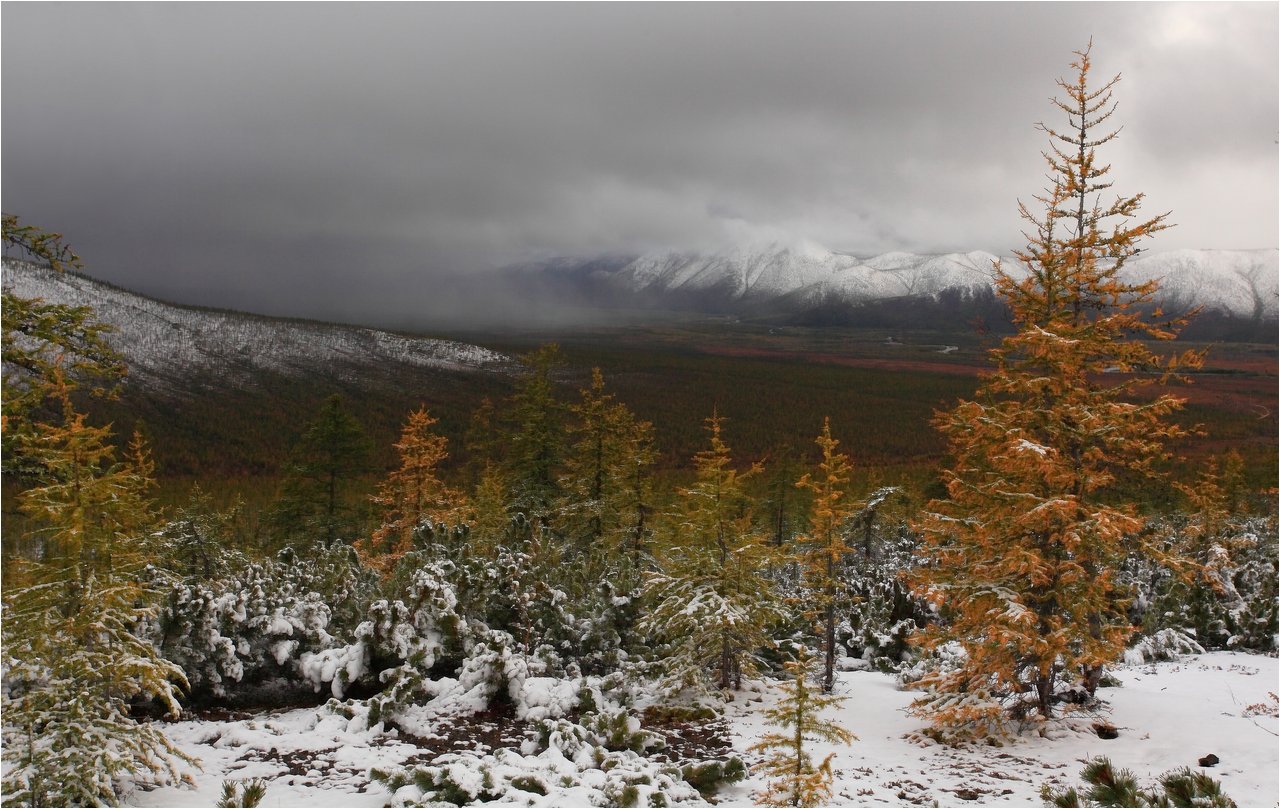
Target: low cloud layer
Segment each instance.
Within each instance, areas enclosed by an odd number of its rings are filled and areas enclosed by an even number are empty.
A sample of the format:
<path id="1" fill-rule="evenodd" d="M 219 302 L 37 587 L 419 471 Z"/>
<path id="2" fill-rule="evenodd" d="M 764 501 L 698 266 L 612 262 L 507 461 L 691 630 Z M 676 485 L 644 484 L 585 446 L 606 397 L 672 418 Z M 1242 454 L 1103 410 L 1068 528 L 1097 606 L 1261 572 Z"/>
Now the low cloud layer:
<path id="1" fill-rule="evenodd" d="M 1277 246 L 1278 13 L 1275 4 L 464 4 L 7 4 L 3 10 L 3 207 L 30 221 L 66 233 L 96 276 L 182 301 L 311 316 L 404 323 L 439 310 L 448 276 L 551 255 L 706 247 L 761 238 L 797 238 L 861 253 L 984 249 L 1002 254 L 1021 241 L 1014 205 L 1038 191 L 1044 174 L 1037 120 L 1055 121 L 1048 99 L 1076 49 L 1093 38 L 1097 73 L 1124 73 L 1117 95 L 1123 136 L 1108 150 L 1119 192 L 1145 191 L 1151 212 L 1171 210 L 1179 227 L 1161 236 L 1155 248 Z"/>

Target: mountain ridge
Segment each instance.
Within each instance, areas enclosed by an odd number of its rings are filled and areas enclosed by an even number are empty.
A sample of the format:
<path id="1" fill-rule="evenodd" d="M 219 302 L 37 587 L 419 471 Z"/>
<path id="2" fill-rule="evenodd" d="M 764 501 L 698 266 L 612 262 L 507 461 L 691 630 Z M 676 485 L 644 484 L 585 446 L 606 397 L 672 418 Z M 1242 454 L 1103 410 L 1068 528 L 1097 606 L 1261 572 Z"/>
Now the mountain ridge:
<path id="1" fill-rule="evenodd" d="M 601 297 L 601 286 L 616 295 L 628 293 L 660 302 L 691 301 L 694 308 L 759 310 L 772 302 L 792 311 L 835 301 L 853 305 L 900 298 L 937 296 L 948 291 L 975 293 L 992 288 L 995 260 L 1015 276 L 1021 267 L 1015 259 L 980 251 L 922 254 L 897 251 L 864 257 L 807 243 L 774 243 L 753 247 L 738 247 L 716 251 L 658 251 L 630 257 L 557 258 L 511 268 L 527 279 L 541 275 L 587 287 Z M 1268 248 L 1251 250 L 1179 250 L 1141 255 L 1127 262 L 1121 277 L 1130 283 L 1161 278 L 1160 301 L 1184 307 L 1199 306 L 1228 316 L 1275 319 L 1280 308 L 1280 290 L 1277 286 L 1280 250 Z"/>
<path id="2" fill-rule="evenodd" d="M 96 319 L 113 327 L 106 340 L 126 359 L 131 379 L 179 392 L 184 378 L 201 373 L 219 373 L 229 385 L 249 385 L 262 371 L 291 377 L 321 371 L 348 382 L 360 376 L 362 368 L 406 366 L 422 369 L 468 373 L 505 370 L 514 363 L 510 357 L 481 347 L 450 340 L 415 336 L 365 327 L 169 303 L 73 272 L 58 272 L 30 262 L 4 258 L 4 290 L 29 298 L 39 298 L 51 303 L 93 307 Z"/>

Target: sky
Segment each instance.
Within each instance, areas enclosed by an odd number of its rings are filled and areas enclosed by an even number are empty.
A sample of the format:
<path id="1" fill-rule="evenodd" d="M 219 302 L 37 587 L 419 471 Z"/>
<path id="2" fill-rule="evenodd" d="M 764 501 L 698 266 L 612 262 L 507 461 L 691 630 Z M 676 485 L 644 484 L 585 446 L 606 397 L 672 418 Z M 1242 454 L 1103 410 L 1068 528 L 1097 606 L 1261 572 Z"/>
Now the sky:
<path id="1" fill-rule="evenodd" d="M 0 201 L 5 212 L 64 235 L 96 277 L 174 301 L 361 322 L 427 325 L 444 308 L 458 312 L 450 278 L 546 257 L 705 249 L 760 242 L 804 241 L 861 254 L 985 250 L 1002 255 L 1023 244 L 1016 207 L 1044 186 L 1046 137 L 1035 125 L 1061 123 L 1050 102 L 1076 51 L 1092 39 L 1095 76 L 1123 75 L 1116 91 L 1121 137 L 1101 150 L 1120 194 L 1146 193 L 1144 212 L 1170 212 L 1177 227 L 1158 236 L 1151 249 L 1276 247 L 1280 243 L 1277 181 L 1280 11 L 1277 3 L 663 3 L 659 4 L 5 3 L 0 10 Z"/>

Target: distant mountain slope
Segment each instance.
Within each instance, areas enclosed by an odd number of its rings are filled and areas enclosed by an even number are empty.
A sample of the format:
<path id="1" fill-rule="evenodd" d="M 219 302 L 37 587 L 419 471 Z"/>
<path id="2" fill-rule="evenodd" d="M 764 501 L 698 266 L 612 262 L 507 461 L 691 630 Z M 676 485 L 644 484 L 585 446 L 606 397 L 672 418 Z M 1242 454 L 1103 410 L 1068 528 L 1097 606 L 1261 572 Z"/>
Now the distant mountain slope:
<path id="1" fill-rule="evenodd" d="M 4 260 L 4 288 L 22 296 L 61 304 L 93 306 L 97 319 L 115 327 L 108 340 L 125 357 L 131 380 L 179 392 L 194 376 L 214 375 L 230 386 L 248 385 L 265 373 L 290 377 L 316 374 L 356 383 L 376 369 L 379 376 L 394 368 L 463 372 L 482 372 L 504 369 L 512 363 L 509 357 L 477 346 L 446 340 L 415 337 L 364 328 L 173 305 L 135 294 L 75 273 L 57 273 L 29 262 Z"/>
<path id="2" fill-rule="evenodd" d="M 130 372 L 117 400 L 84 400 L 96 423 L 111 423 L 117 436 L 126 436 L 141 426 L 151 438 L 160 472 L 166 476 L 195 475 L 209 481 L 243 474 L 276 474 L 294 442 L 327 396 L 337 393 L 368 432 L 381 464 L 394 463 L 392 445 L 408 412 L 425 404 L 440 421 L 436 428 L 451 439 L 455 451 L 472 411 L 485 396 L 500 398 L 509 392 L 514 361 L 502 354 L 467 343 L 410 336 L 364 328 L 173 305 L 141 296 L 73 273 L 57 274 L 33 264 L 4 260 L 2 285 L 16 294 L 57 303 L 92 306 L 97 320 L 115 327 L 108 339 L 122 355 Z"/>
<path id="3" fill-rule="evenodd" d="M 758 248 L 739 248 L 711 253 L 658 252 L 624 260 L 555 260 L 538 265 L 525 265 L 518 270 L 525 277 L 541 273 L 558 281 L 590 282 L 596 292 L 605 284 L 616 292 L 625 290 L 648 302 L 683 304 L 688 308 L 759 311 L 772 305 L 793 312 L 818 305 L 855 304 L 916 297 L 936 297 L 945 292 L 980 293 L 992 288 L 994 255 L 980 251 L 930 256 L 897 252 L 862 258 L 810 244 L 792 245 L 774 244 Z M 1127 280 L 1162 279 L 1162 300 L 1181 306 L 1197 305 L 1239 318 L 1275 319 L 1278 307 L 1278 250 L 1185 250 L 1142 256 L 1126 265 Z M 1019 272 L 1018 262 L 1006 257 L 1002 265 L 1011 272 Z"/>
<path id="4" fill-rule="evenodd" d="M 1158 278 L 1161 282 L 1161 296 L 1174 304 L 1203 306 L 1208 309 L 1241 317 L 1272 320 L 1277 317 L 1277 301 L 1280 270 L 1275 249 L 1255 250 L 1181 250 L 1143 256 L 1130 262 L 1126 268 L 1130 279 Z"/>

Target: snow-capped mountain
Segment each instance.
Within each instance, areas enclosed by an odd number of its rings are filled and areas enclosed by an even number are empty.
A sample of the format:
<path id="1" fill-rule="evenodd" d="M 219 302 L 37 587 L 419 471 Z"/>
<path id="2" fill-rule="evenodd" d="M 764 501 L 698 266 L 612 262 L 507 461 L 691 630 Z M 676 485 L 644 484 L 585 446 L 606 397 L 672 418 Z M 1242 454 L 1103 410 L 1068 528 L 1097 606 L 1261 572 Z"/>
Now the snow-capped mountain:
<path id="1" fill-rule="evenodd" d="M 1158 278 L 1161 282 L 1161 295 L 1165 300 L 1182 305 L 1199 305 L 1237 316 L 1274 320 L 1277 316 L 1278 287 L 1280 280 L 1276 249 L 1255 250 L 1181 250 L 1143 256 L 1128 263 L 1125 268 L 1131 280 Z"/>
<path id="2" fill-rule="evenodd" d="M 415 337 L 364 328 L 173 305 L 132 293 L 75 273 L 58 273 L 29 262 L 4 260 L 3 288 L 25 298 L 39 298 L 51 303 L 93 307 L 96 319 L 115 328 L 107 339 L 125 359 L 131 380 L 162 389 L 183 390 L 187 379 L 203 373 L 231 386 L 247 385 L 264 372 L 288 376 L 320 373 L 344 381 L 357 381 L 375 368 L 382 374 L 398 368 L 463 372 L 498 371 L 511 365 L 511 358 L 478 346 L 446 340 Z"/>
<path id="3" fill-rule="evenodd" d="M 936 296 L 945 290 L 985 290 L 992 287 L 994 255 L 982 251 L 929 255 L 895 252 L 869 257 L 860 257 L 807 243 L 696 253 L 667 251 L 624 260 L 578 262 L 562 259 L 521 268 L 522 274 L 543 273 L 563 279 L 573 277 L 658 300 L 678 299 L 757 309 L 773 301 L 790 309 L 837 300 L 852 304 L 890 299 Z M 1131 260 L 1125 268 L 1127 280 L 1162 279 L 1162 298 L 1181 305 L 1198 305 L 1238 317 L 1276 318 L 1277 309 L 1278 250 L 1185 250 L 1144 256 Z M 1001 259 L 1005 270 L 1018 273 L 1018 262 L 1008 257 Z"/>
<path id="4" fill-rule="evenodd" d="M 889 253 L 866 260 L 809 244 L 798 246 L 773 245 L 759 250 L 742 249 L 710 254 L 666 253 L 642 256 L 615 274 L 618 281 L 637 291 L 667 291 L 720 288 L 735 299 L 757 299 L 799 295 L 808 297 L 835 292 L 853 301 L 934 293 L 944 288 L 990 285 L 992 255 L 979 252 L 938 256 L 917 256 L 905 253 Z"/>

